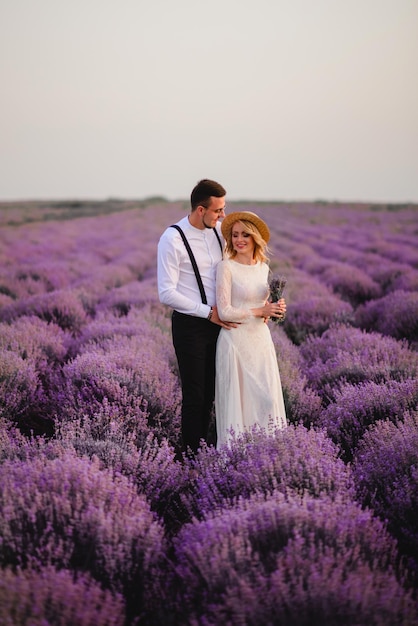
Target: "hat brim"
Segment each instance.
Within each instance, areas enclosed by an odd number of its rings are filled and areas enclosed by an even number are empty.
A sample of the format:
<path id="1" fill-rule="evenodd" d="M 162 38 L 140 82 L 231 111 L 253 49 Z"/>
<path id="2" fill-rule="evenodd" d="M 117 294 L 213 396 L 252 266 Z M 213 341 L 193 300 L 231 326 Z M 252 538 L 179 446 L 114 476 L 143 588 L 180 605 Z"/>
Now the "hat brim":
<path id="1" fill-rule="evenodd" d="M 241 221 L 247 221 L 253 224 L 259 231 L 261 236 L 266 243 L 268 243 L 270 236 L 270 232 L 266 223 L 258 216 L 254 213 L 249 211 L 238 211 L 227 215 L 223 220 L 221 224 L 221 230 L 223 235 L 226 240 L 228 239 L 234 223 Z"/>

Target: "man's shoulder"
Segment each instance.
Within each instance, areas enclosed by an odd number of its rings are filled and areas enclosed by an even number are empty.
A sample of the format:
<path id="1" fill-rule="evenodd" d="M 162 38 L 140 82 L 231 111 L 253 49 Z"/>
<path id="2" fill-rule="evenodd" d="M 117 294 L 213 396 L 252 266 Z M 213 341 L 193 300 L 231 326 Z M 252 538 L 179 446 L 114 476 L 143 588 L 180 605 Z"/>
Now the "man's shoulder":
<path id="1" fill-rule="evenodd" d="M 161 238 L 163 240 L 174 240 L 181 236 L 179 232 L 178 232 L 177 228 L 173 228 L 174 225 L 179 227 L 185 232 L 189 224 L 187 217 L 180 220 L 174 224 L 167 227 L 165 231 L 162 233 Z"/>

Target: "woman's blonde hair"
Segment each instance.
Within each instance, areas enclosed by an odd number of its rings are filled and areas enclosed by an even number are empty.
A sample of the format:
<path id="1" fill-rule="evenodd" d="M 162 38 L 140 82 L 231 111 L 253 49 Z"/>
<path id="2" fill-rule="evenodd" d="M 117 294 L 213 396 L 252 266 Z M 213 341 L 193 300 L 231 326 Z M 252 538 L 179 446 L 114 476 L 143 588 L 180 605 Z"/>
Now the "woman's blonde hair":
<path id="1" fill-rule="evenodd" d="M 262 237 L 259 231 L 252 222 L 243 219 L 236 222 L 242 225 L 245 233 L 247 233 L 253 237 L 254 245 L 253 258 L 257 261 L 264 262 L 268 262 L 268 254 L 269 252 L 268 247 L 265 241 Z M 232 259 L 236 256 L 237 252 L 234 250 L 232 242 L 232 228 L 230 228 L 226 241 L 225 250 L 228 257 Z"/>

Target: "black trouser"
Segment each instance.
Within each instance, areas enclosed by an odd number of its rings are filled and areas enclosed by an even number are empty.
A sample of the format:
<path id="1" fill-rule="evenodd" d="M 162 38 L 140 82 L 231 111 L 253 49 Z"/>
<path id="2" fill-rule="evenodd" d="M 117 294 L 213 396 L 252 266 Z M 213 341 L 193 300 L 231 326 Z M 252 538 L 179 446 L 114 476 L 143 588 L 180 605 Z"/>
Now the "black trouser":
<path id="1" fill-rule="evenodd" d="M 189 447 L 194 453 L 198 448 L 200 440 L 207 438 L 215 391 L 215 362 L 216 342 L 221 326 L 212 323 L 208 320 L 179 313 L 174 311 L 172 317 L 172 327 L 173 343 L 177 358 L 181 380 L 182 390 L 182 428 L 183 446 L 186 451 Z"/>

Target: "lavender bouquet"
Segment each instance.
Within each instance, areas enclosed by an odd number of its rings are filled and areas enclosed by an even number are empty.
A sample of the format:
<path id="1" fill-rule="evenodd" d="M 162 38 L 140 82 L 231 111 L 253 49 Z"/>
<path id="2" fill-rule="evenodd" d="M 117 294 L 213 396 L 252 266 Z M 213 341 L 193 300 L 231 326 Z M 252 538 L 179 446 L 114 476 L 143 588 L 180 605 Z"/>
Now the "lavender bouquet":
<path id="1" fill-rule="evenodd" d="M 274 303 L 281 299 L 283 296 L 283 292 L 287 282 L 287 279 L 283 276 L 274 275 L 271 279 L 269 284 L 270 290 L 270 301 Z M 285 318 L 285 314 L 282 314 L 276 317 L 270 317 L 276 323 L 282 323 Z"/>

